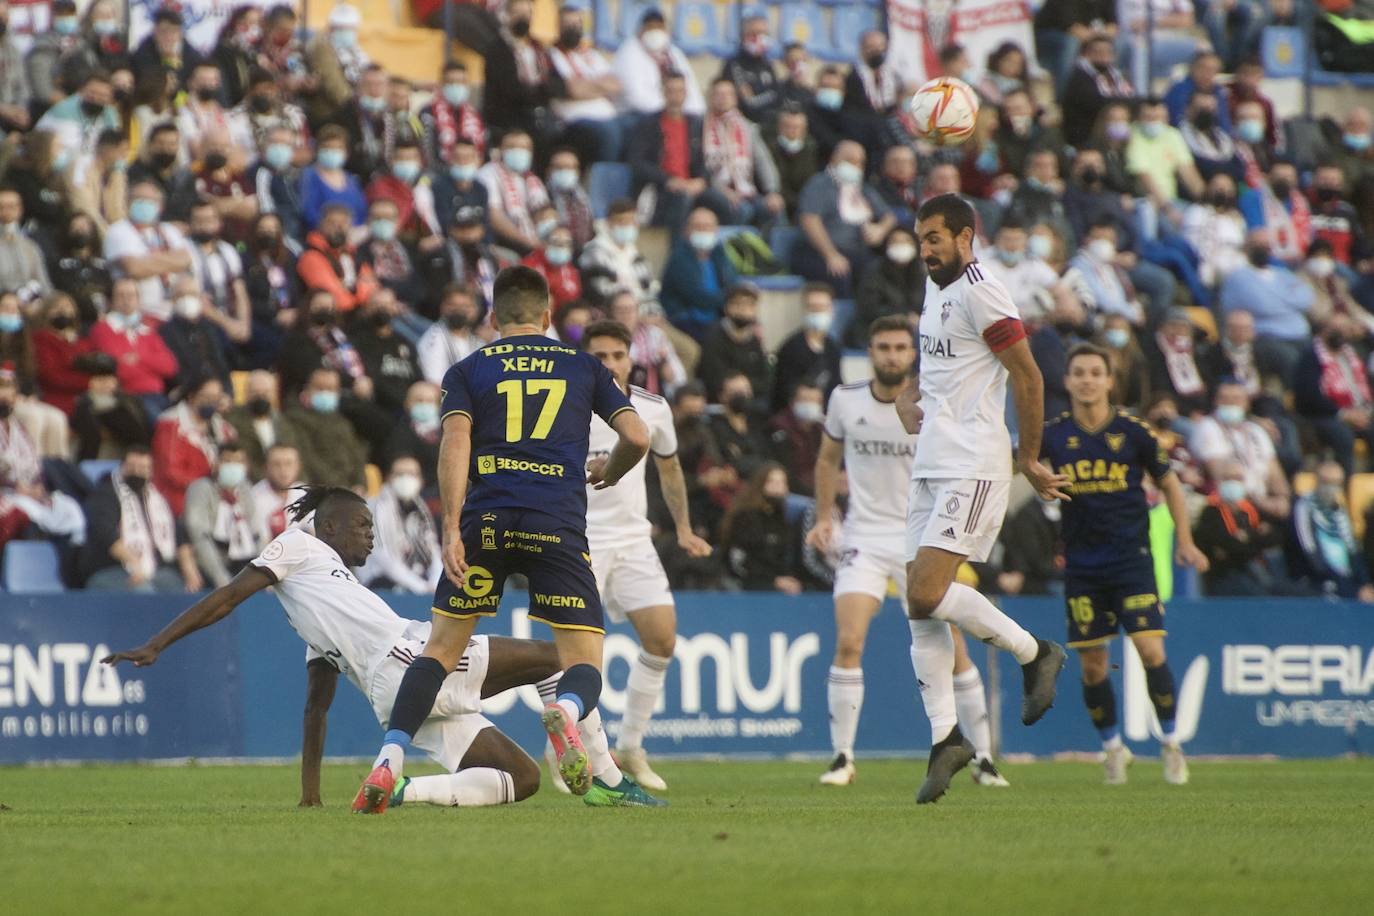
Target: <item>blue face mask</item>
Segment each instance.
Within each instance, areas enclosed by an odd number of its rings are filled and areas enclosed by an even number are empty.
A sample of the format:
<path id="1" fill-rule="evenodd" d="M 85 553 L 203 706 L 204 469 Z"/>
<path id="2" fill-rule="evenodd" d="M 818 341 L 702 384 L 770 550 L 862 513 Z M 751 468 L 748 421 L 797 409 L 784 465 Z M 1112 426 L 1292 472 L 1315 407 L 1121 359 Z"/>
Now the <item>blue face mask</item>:
<path id="1" fill-rule="evenodd" d="M 637 226 L 631 225 L 626 225 L 612 227 L 610 233 L 612 240 L 618 245 L 622 247 L 627 247 L 633 245 L 637 240 L 638 234 L 638 230 Z"/>
<path id="2" fill-rule="evenodd" d="M 347 50 L 354 48 L 357 43 L 357 35 L 355 31 L 351 29 L 339 29 L 331 31 L 330 37 L 331 42 L 335 48 Z"/>
<path id="3" fill-rule="evenodd" d="M 1246 414 L 1245 408 L 1239 405 L 1226 404 L 1217 406 L 1215 413 L 1218 421 L 1224 425 L 1229 426 L 1236 426 L 1240 424 L 1245 420 Z"/>
<path id="4" fill-rule="evenodd" d="M 710 251 L 714 249 L 718 241 L 718 233 L 711 231 L 694 231 L 689 234 L 689 242 L 692 247 L 698 251 Z"/>
<path id="5" fill-rule="evenodd" d="M 577 170 L 564 168 L 565 169 L 556 169 L 551 172 L 549 178 L 549 184 L 554 188 L 558 190 L 572 190 L 578 183 L 578 174 Z"/>
<path id="6" fill-rule="evenodd" d="M 0 316 L 0 333 L 15 333 L 21 330 L 23 325 L 23 321 L 22 316 L 15 314 L 4 314 Z"/>
<path id="7" fill-rule="evenodd" d="M 263 154 L 263 159 L 270 169 L 277 171 L 281 171 L 287 168 L 291 163 L 293 152 L 289 145 L 277 143 L 268 145 Z"/>
<path id="8" fill-rule="evenodd" d="M 432 402 L 417 402 L 409 407 L 409 414 L 412 421 L 416 424 L 422 426 L 431 426 L 437 423 L 439 411 L 438 406 Z"/>
<path id="9" fill-rule="evenodd" d="M 320 167 L 325 169 L 334 170 L 342 168 L 346 160 L 346 153 L 342 150 L 331 148 L 326 148 L 319 151 L 317 157 L 317 162 Z"/>
<path id="10" fill-rule="evenodd" d="M 1343 141 L 1346 146 L 1353 151 L 1362 152 L 1370 148 L 1371 144 L 1371 137 L 1369 133 L 1363 134 L 1346 133 L 1343 137 Z"/>
<path id="11" fill-rule="evenodd" d="M 1243 141 L 1250 144 L 1255 144 L 1261 142 L 1264 136 L 1264 121 L 1255 119 L 1243 119 L 1237 125 L 1237 136 Z"/>
<path id="12" fill-rule="evenodd" d="M 339 395 L 336 391 L 314 391 L 309 398 L 312 409 L 320 413 L 331 414 L 337 411 L 339 403 Z"/>
<path id="13" fill-rule="evenodd" d="M 396 235 L 396 221 L 388 219 L 376 219 L 371 221 L 369 225 L 371 236 L 376 240 L 386 242 L 392 241 Z"/>
<path id="14" fill-rule="evenodd" d="M 420 173 L 420 163 L 409 160 L 403 160 L 394 163 L 392 167 L 392 172 L 395 177 L 408 184 L 413 183 L 418 177 Z"/>
<path id="15" fill-rule="evenodd" d="M 532 163 L 532 151 L 522 148 L 511 148 L 502 152 L 502 160 L 506 167 L 514 172 L 522 174 L 528 171 Z"/>
<path id="16" fill-rule="evenodd" d="M 572 253 L 570 248 L 559 246 L 554 246 L 545 248 L 545 257 L 549 264 L 553 266 L 559 267 L 567 265 L 571 261 Z"/>
<path id="17" fill-rule="evenodd" d="M 466 103 L 469 97 L 470 91 L 468 86 L 460 84 L 447 84 L 443 86 L 442 94 L 446 102 L 453 106 L 460 106 Z"/>
<path id="18" fill-rule="evenodd" d="M 1142 133 L 1146 138 L 1153 139 L 1161 135 L 1165 125 L 1161 122 L 1141 122 L 1140 129 Z"/>
<path id="19" fill-rule="evenodd" d="M 461 164 L 450 165 L 449 171 L 452 178 L 457 182 L 466 183 L 471 181 L 475 178 L 477 171 L 477 166 L 473 164 L 459 165 Z"/>
<path id="20" fill-rule="evenodd" d="M 1024 251 L 1020 250 L 1012 251 L 1000 248 L 997 248 L 995 253 L 998 260 L 1008 266 L 1014 266 L 1020 263 L 1024 257 Z"/>
<path id="21" fill-rule="evenodd" d="M 140 225 L 150 225 L 157 222 L 161 208 L 159 202 L 146 198 L 140 198 L 132 201 L 128 209 L 130 220 L 134 223 Z"/>
<path id="22" fill-rule="evenodd" d="M 1218 486 L 1218 494 L 1224 502 L 1235 504 L 1245 499 L 1246 495 L 1246 487 L 1243 481 L 1237 480 L 1224 480 Z"/>
<path id="23" fill-rule="evenodd" d="M 246 466 L 240 462 L 228 462 L 220 465 L 217 474 L 217 479 L 220 486 L 226 489 L 236 488 L 243 483 L 246 477 Z"/>
<path id="24" fill-rule="evenodd" d="M 386 102 L 385 97 L 359 96 L 359 105 L 367 112 L 376 113 L 383 111 L 386 107 Z"/>
<path id="25" fill-rule="evenodd" d="M 815 97 L 816 103 L 820 108 L 831 111 L 839 110 L 843 101 L 843 94 L 842 90 L 832 87 L 824 87 L 817 90 Z"/>
<path id="26" fill-rule="evenodd" d="M 1123 349 L 1129 344 L 1130 338 L 1129 332 L 1123 328 L 1110 328 L 1104 332 L 1104 338 L 1107 344 L 1116 349 Z"/>
<path id="27" fill-rule="evenodd" d="M 53 18 L 53 29 L 56 34 L 64 36 L 74 35 L 78 29 L 78 18 L 71 16 L 62 16 Z"/>

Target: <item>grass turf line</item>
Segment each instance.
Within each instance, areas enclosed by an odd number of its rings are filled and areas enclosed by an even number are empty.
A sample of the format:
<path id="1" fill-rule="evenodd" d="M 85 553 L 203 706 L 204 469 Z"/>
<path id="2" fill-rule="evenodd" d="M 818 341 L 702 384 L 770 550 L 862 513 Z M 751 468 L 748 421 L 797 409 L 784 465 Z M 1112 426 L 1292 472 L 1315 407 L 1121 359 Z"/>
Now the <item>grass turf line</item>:
<path id="1" fill-rule="evenodd" d="M 912 801 L 924 762 L 861 761 L 858 781 L 848 789 L 816 785 L 818 765 L 793 763 L 662 763 L 673 807 L 662 811 L 593 809 L 548 790 L 514 807 L 456 810 L 409 806 L 375 819 L 352 816 L 347 810 L 365 767 L 332 765 L 324 770 L 324 810 L 297 810 L 297 771 L 290 767 L 0 769 L 1 913 L 344 914 L 735 913 L 1145 913 L 1368 913 L 1374 878 L 1374 762 L 1194 763 L 1189 787 L 1165 786 L 1157 762 L 1138 761 L 1126 787 L 1104 788 L 1099 766 L 1061 763 L 1007 766 L 1011 790 L 977 788 L 963 773 L 943 801 L 917 810 Z"/>

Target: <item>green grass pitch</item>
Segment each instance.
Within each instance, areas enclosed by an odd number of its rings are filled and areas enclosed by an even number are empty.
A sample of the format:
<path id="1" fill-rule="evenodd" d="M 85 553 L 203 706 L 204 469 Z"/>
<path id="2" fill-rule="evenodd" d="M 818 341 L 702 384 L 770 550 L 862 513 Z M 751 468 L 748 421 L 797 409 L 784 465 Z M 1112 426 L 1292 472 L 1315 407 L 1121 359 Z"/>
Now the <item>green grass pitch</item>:
<path id="1" fill-rule="evenodd" d="M 912 799 L 924 762 L 862 761 L 857 783 L 846 789 L 816 785 L 817 764 L 673 762 L 659 767 L 672 787 L 667 811 L 590 809 L 548 789 L 522 804 L 490 809 L 401 808 L 378 818 L 353 817 L 347 809 L 365 766 L 327 766 L 324 810 L 297 810 L 295 767 L 105 767 L 0 769 L 0 914 L 301 914 L 670 914 L 1038 913 L 1149 914 L 1369 914 L 1374 905 L 1374 762 L 1193 763 L 1190 786 L 1164 786 L 1157 761 L 1137 761 L 1128 787 L 1105 788 L 1096 765 L 1052 763 L 1007 766 L 1011 790 L 979 789 L 963 773 L 941 803 L 917 810 Z"/>

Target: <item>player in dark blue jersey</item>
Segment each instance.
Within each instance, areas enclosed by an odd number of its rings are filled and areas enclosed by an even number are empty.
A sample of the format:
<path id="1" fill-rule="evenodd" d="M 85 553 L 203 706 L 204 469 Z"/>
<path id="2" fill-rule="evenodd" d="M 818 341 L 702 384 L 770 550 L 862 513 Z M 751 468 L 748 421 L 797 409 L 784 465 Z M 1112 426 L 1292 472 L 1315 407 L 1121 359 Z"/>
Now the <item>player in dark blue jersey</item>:
<path id="1" fill-rule="evenodd" d="M 1108 643 L 1122 628 L 1129 635 L 1144 665 L 1148 691 L 1160 723 L 1166 780 L 1176 785 L 1187 782 L 1187 765 L 1174 732 L 1175 688 L 1164 650 L 1164 608 L 1157 595 L 1149 537 L 1149 508 L 1143 482 L 1147 474 L 1162 491 L 1176 528 L 1177 562 L 1206 571 L 1207 559 L 1194 545 L 1181 485 L 1153 431 L 1143 421 L 1117 411 L 1110 402 L 1112 375 L 1107 352 L 1087 343 L 1073 348 L 1067 358 L 1065 379 L 1072 410 L 1047 423 L 1040 450 L 1043 461 L 1071 480 L 1061 516 L 1066 561 L 1065 584 L 1069 634 L 1067 644 L 1079 652 L 1086 705 L 1104 743 L 1107 784 L 1124 784 L 1131 753 L 1122 742 L 1117 723 L 1117 705 L 1110 676 Z"/>
<path id="2" fill-rule="evenodd" d="M 592 786 L 587 753 L 577 725 L 600 699 L 604 633 L 601 607 L 586 541 L 586 485 L 612 486 L 644 456 L 650 442 L 647 428 L 608 371 L 595 357 L 544 335 L 550 324 L 548 287 L 543 277 L 527 267 L 503 270 L 494 283 L 492 317 L 501 337 L 450 368 L 443 381 L 442 428 L 438 474 L 443 513 L 443 556 L 445 575 L 435 590 L 432 632 L 423 652 L 409 668 L 399 688 L 380 755 L 354 802 L 354 811 L 382 814 L 403 765 L 405 748 L 430 712 L 444 678 L 461 656 L 480 616 L 495 615 L 507 575 L 522 572 L 529 581 L 531 618 L 550 624 L 564 671 L 555 699 L 544 711 L 544 724 L 560 760 L 560 773 L 574 794 L 585 795 Z M 585 471 L 592 413 L 605 420 L 620 437 L 606 462 L 594 473 Z M 593 754 L 609 756 L 603 731 L 589 736 Z"/>

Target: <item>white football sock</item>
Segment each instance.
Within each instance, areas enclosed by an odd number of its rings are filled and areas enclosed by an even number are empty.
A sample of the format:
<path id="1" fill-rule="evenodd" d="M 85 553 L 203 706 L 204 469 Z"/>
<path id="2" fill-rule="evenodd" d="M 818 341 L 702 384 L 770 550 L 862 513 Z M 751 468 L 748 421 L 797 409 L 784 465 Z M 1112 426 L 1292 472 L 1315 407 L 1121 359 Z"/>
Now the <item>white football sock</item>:
<path id="1" fill-rule="evenodd" d="M 1039 650 L 1035 637 L 1006 615 L 975 589 L 959 583 L 953 583 L 932 613 L 932 617 L 957 626 L 965 633 L 1013 654 L 1019 664 L 1026 664 L 1034 660 Z"/>
<path id="2" fill-rule="evenodd" d="M 640 748 L 649 721 L 662 693 L 667 670 L 673 659 L 651 654 L 641 649 L 631 668 L 627 681 L 626 702 L 617 743 L 617 749 L 628 750 Z"/>
<path id="3" fill-rule="evenodd" d="M 942 621 L 910 619 L 909 624 L 912 635 L 911 659 L 923 704 L 931 726 L 933 744 L 937 744 L 949 736 L 958 720 L 953 685 L 953 668 L 955 656 L 953 637 L 948 625 Z"/>
<path id="4" fill-rule="evenodd" d="M 494 768 L 474 767 L 453 773 L 412 778 L 403 789 L 402 802 L 465 807 L 498 805 L 515 802 L 513 779 L 509 773 Z"/>
<path id="5" fill-rule="evenodd" d="M 843 668 L 832 665 L 829 670 L 827 688 L 832 746 L 835 754 L 845 754 L 849 759 L 853 759 L 856 733 L 864 698 L 863 668 Z"/>
<path id="6" fill-rule="evenodd" d="M 394 777 L 399 781 L 401 777 L 404 765 L 405 751 L 400 745 L 391 743 L 383 745 L 373 764 L 373 770 L 385 763 L 389 766 Z"/>
<path id="7" fill-rule="evenodd" d="M 990 759 L 992 755 L 990 726 L 983 683 L 978 667 L 972 667 L 965 671 L 954 675 L 953 684 L 958 719 L 961 730 L 974 746 L 978 759 Z"/>
<path id="8" fill-rule="evenodd" d="M 611 755 L 609 749 L 608 741 L 598 709 L 594 709 L 579 724 L 579 730 L 583 745 L 587 753 L 589 767 L 593 776 L 599 778 L 608 786 L 613 787 L 618 786 L 623 779 L 623 775 Z"/>
<path id="9" fill-rule="evenodd" d="M 1112 735 L 1112 737 L 1103 741 L 1103 746 L 1104 750 L 1114 750 L 1123 747 L 1123 741 L 1118 731 L 1118 733 Z"/>

